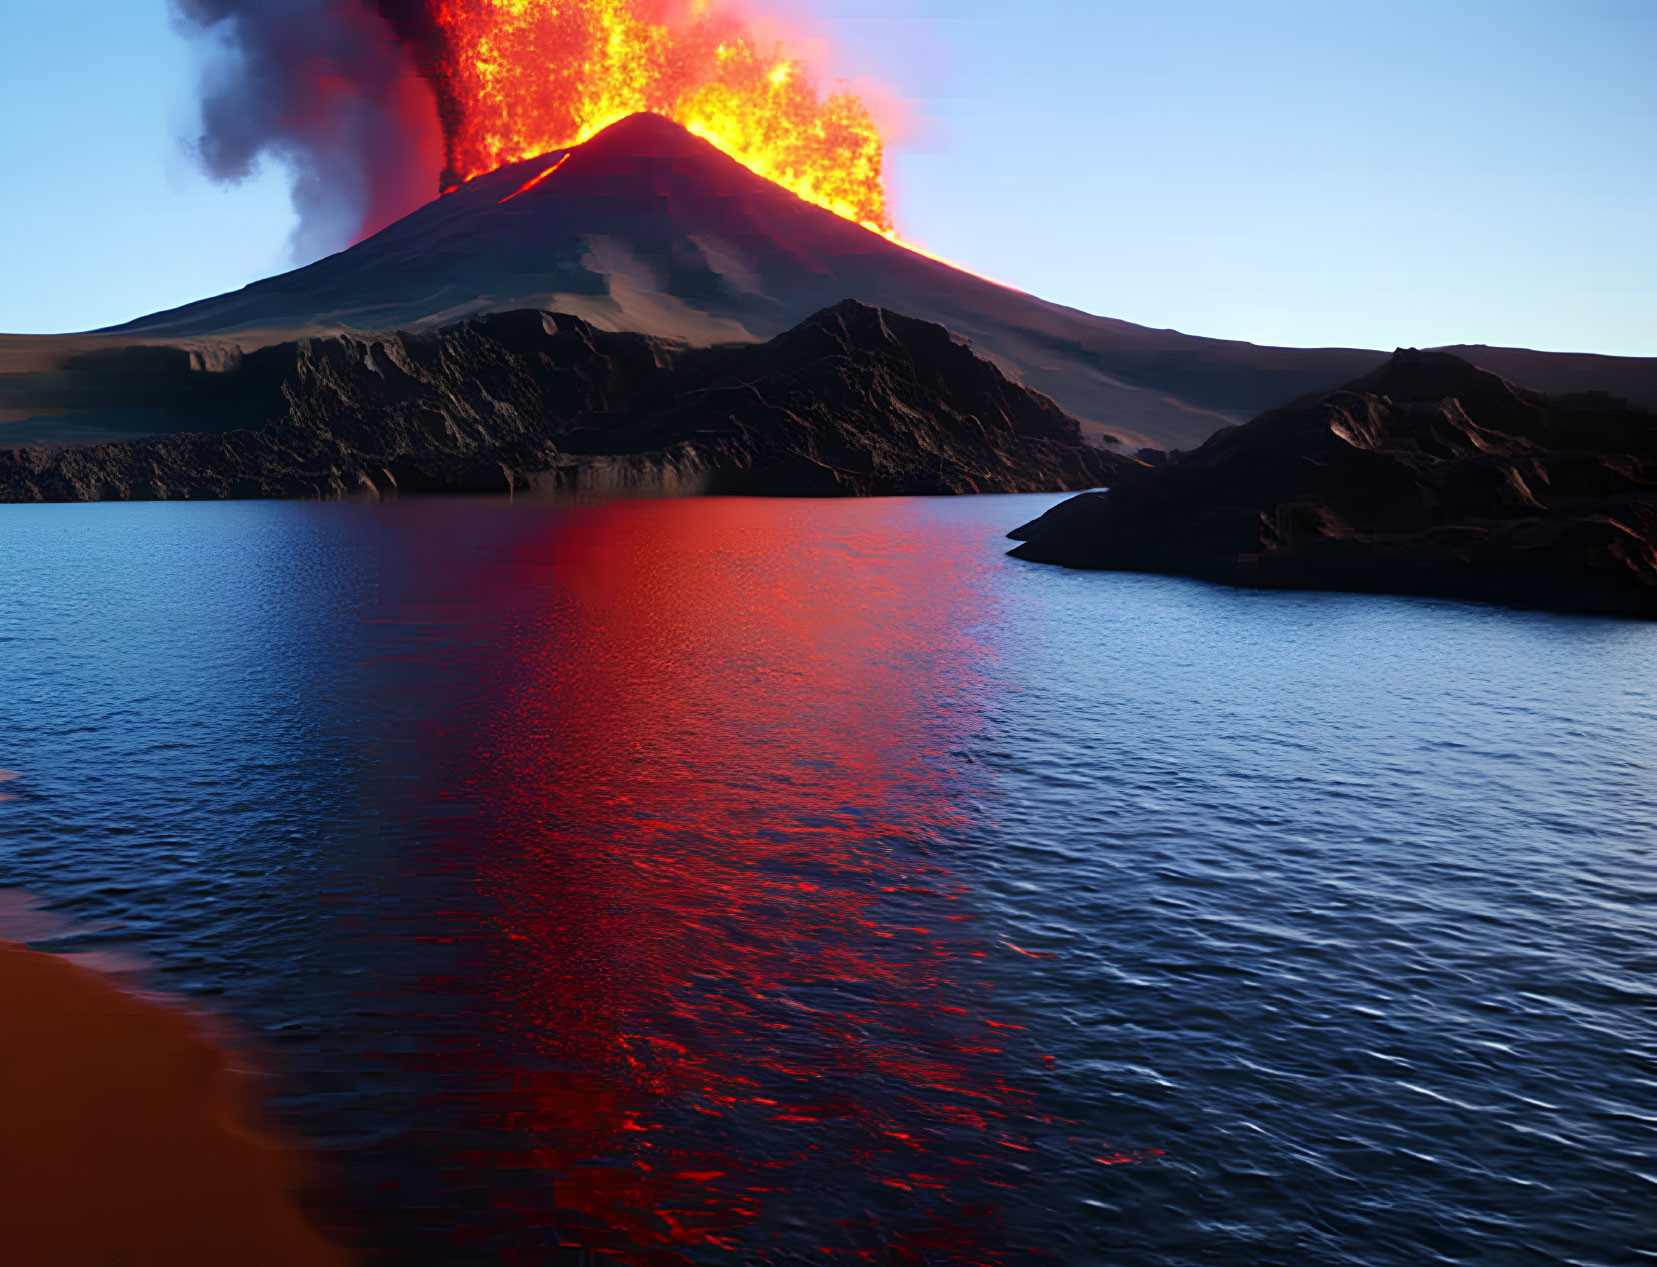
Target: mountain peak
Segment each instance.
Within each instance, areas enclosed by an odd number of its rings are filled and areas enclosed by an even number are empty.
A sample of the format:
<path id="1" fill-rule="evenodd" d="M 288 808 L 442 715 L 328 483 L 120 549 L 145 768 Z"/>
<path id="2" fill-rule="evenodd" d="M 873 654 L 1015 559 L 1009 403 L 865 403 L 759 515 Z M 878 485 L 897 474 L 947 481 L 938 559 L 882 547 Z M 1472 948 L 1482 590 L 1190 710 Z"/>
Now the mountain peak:
<path id="1" fill-rule="evenodd" d="M 1472 414 L 1499 421 L 1502 428 L 1515 434 L 1532 434 L 1541 423 L 1545 407 L 1542 395 L 1520 388 L 1505 378 L 1449 352 L 1400 347 L 1384 364 L 1346 385 L 1342 390 L 1397 402 L 1433 402 L 1453 399 L 1461 401 Z"/>
<path id="2" fill-rule="evenodd" d="M 98 336 L 113 346 L 131 340 L 246 350 L 314 333 L 439 329 L 482 312 L 520 309 L 573 313 L 600 330 L 630 331 L 702 345 L 767 341 L 847 297 L 946 327 L 1012 378 L 1053 398 L 1098 437 L 1117 436 L 1134 447 L 1195 448 L 1216 429 L 1308 392 L 1326 392 L 1381 365 L 1383 353 L 1340 349 L 1288 350 L 1210 341 L 1086 315 L 992 283 L 916 251 L 797 196 L 661 114 L 637 113 L 619 119 L 580 145 L 531 158 L 479 177 L 339 254 L 234 292 L 141 319 Z M 70 408 L 56 379 L 26 389 L 49 392 L 54 415 Z M 106 392 L 110 376 L 85 374 L 85 393 Z M 25 387 L 12 379 L 0 386 L 0 410 Z M 847 309 L 847 323 L 879 319 Z M 28 417 L 46 413 L 31 395 Z"/>
<path id="3" fill-rule="evenodd" d="M 671 155 L 676 150 L 699 154 L 715 148 L 675 121 L 655 112 L 641 111 L 626 116 L 605 127 L 575 149 L 590 150 L 617 148 L 659 156 Z"/>
<path id="4" fill-rule="evenodd" d="M 1375 369 L 1346 385 L 1346 389 L 1405 399 L 1435 399 L 1456 395 L 1465 390 L 1517 390 L 1499 376 L 1451 352 L 1411 348 L 1397 348 L 1392 356 Z"/>
<path id="5" fill-rule="evenodd" d="M 641 194 L 652 201 L 662 195 L 759 198 L 780 204 L 799 202 L 799 210 L 826 223 L 851 225 L 839 216 L 805 202 L 750 169 L 734 157 L 665 116 L 640 111 L 613 122 L 583 142 L 500 168 L 476 179 L 452 194 L 487 208 L 491 203 L 505 204 L 524 196 L 529 206 L 555 195 L 589 197 L 596 195 L 634 200 Z"/>

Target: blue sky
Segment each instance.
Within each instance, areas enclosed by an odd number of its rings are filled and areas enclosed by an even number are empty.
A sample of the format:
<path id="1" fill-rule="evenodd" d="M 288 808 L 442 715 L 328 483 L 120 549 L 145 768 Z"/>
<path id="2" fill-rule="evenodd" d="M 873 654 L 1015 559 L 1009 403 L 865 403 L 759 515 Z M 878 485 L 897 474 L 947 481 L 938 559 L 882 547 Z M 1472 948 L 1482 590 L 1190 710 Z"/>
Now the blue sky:
<path id="1" fill-rule="evenodd" d="M 1655 356 L 1657 345 L 1657 4 L 1648 0 L 1279 0 L 1255 4 L 1213 0 L 781 0 L 831 38 L 835 72 L 878 80 L 904 101 L 912 122 L 891 159 L 900 229 L 938 253 L 1057 301 L 1146 324 L 1273 344 L 1383 346 L 1477 342 Z M 237 286 L 287 266 L 293 220 L 279 170 L 229 190 L 207 184 L 180 148 L 192 125 L 192 51 L 171 28 L 164 0 L 57 0 L 11 13 L 0 53 L 0 145 L 9 175 L 0 208 L 0 330 L 45 332 L 107 324 Z"/>

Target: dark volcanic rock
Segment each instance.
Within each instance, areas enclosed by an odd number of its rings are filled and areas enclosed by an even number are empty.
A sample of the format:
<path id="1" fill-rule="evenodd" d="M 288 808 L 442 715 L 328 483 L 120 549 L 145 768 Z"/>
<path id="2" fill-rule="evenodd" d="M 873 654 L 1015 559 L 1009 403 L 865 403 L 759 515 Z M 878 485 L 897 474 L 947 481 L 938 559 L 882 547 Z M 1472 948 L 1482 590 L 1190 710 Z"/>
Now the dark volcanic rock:
<path id="1" fill-rule="evenodd" d="M 1331 395 L 1301 400 L 1224 432 L 1166 466 L 1131 471 L 1106 494 L 1084 494 L 1015 531 L 1016 557 L 1080 568 L 1174 572 L 1235 584 L 1439 595 L 1569 610 L 1657 617 L 1657 417 L 1602 394 L 1551 398 L 1525 391 L 1450 354 L 1407 351 Z"/>
<path id="2" fill-rule="evenodd" d="M 153 407 L 188 413 L 198 428 L 188 433 L 126 442 L 0 450 L 0 501 L 333 496 L 390 490 L 493 491 L 533 488 L 850 495 L 1034 491 L 1097 486 L 1135 461 L 1082 443 L 1079 424 L 1046 398 L 1013 383 L 939 327 L 847 300 L 765 344 L 694 349 L 642 335 L 601 332 L 579 318 L 528 311 L 486 315 L 437 332 L 310 339 L 269 348 L 215 371 L 186 365 L 156 379 Z"/>
<path id="3" fill-rule="evenodd" d="M 537 311 L 573 314 L 604 330 L 628 330 L 702 347 L 772 338 L 845 297 L 945 325 L 1016 380 L 1051 397 L 1095 438 L 1106 431 L 1136 446 L 1183 450 L 1303 393 L 1326 392 L 1386 361 L 1383 351 L 1263 347 L 1087 315 L 954 268 L 797 197 L 666 118 L 639 113 L 610 125 L 587 141 L 482 175 L 343 252 L 237 290 L 99 332 L 45 336 L 0 335 L 0 444 L 91 442 L 214 428 L 167 404 L 171 382 L 197 365 L 257 358 L 260 349 L 305 338 L 387 331 L 431 331 L 486 312 Z M 1602 357 L 1473 346 L 1460 354 L 1529 388 L 1555 393 L 1601 387 L 1657 409 L 1657 358 Z M 212 412 L 209 391 L 196 413 Z"/>

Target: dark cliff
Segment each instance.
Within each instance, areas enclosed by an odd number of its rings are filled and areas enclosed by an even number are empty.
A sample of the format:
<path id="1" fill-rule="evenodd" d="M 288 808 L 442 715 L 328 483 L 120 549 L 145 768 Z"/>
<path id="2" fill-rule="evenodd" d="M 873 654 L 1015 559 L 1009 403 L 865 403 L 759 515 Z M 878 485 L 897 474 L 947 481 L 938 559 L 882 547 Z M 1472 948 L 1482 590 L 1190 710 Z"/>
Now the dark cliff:
<path id="1" fill-rule="evenodd" d="M 1083 443 L 1079 424 L 1046 398 L 1019 386 L 937 326 L 846 300 L 765 344 L 696 348 L 642 335 L 600 331 L 578 317 L 527 311 L 486 315 L 431 333 L 316 338 L 270 347 L 216 369 L 185 362 L 152 374 L 150 402 L 157 411 L 191 419 L 188 432 L 122 442 L 0 450 L 0 499 L 12 501 L 334 496 L 385 491 L 504 491 L 541 488 L 828 495 L 1006 492 L 1083 488 L 1106 482 L 1134 460 Z"/>
<path id="2" fill-rule="evenodd" d="M 1452 355 L 1402 350 L 1378 370 L 1328 395 L 1304 399 L 1219 434 L 1166 466 L 1129 473 L 1108 493 L 1079 496 L 1013 533 L 1019 558 L 1074 567 L 1181 573 L 1234 584 L 1439 595 L 1559 609 L 1657 616 L 1657 417 L 1601 393 L 1553 398 L 1521 389 Z"/>

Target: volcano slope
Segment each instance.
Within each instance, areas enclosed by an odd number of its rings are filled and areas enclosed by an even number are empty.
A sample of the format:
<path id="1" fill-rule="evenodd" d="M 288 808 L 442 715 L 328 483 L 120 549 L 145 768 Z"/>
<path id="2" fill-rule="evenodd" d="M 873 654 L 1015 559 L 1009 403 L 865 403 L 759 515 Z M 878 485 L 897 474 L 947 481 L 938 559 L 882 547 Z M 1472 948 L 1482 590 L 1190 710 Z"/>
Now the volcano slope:
<path id="1" fill-rule="evenodd" d="M 936 261 L 801 200 L 661 117 L 636 114 L 581 145 L 482 176 L 345 252 L 235 292 L 91 335 L 0 338 L 0 444 L 83 441 L 192 429 L 197 421 L 153 398 L 170 365 L 187 359 L 202 371 L 201 390 L 212 396 L 207 374 L 259 347 L 316 334 L 438 329 L 480 312 L 533 309 L 573 314 L 606 331 L 631 331 L 703 345 L 764 341 L 847 296 L 944 325 L 1017 380 L 1052 397 L 1091 432 L 1163 449 L 1193 447 L 1218 429 L 1308 392 L 1328 390 L 1384 362 L 1381 352 L 1339 349 L 1275 349 L 1151 329 L 1060 307 Z M 1657 361 L 1473 349 L 1471 359 L 1504 357 L 1497 369 L 1529 387 L 1553 392 L 1602 388 L 1657 406 Z"/>
<path id="2" fill-rule="evenodd" d="M 33 501 L 253 497 L 326 497 L 390 491 L 496 492 L 547 489 L 676 493 L 762 493 L 824 496 L 1036 491 L 1098 486 L 1138 463 L 1084 442 L 1079 424 L 1046 398 L 1017 385 L 936 326 L 846 300 L 765 344 L 695 349 L 638 334 L 601 332 L 579 317 L 524 311 L 480 316 L 432 333 L 310 339 L 263 349 L 218 374 L 215 408 L 197 407 L 201 430 L 160 438 L 0 450 L 0 500 Z M 176 390 L 191 395 L 193 369 L 176 366 Z M 159 374 L 154 398 L 165 401 L 165 374 Z"/>
<path id="3" fill-rule="evenodd" d="M 1458 597 L 1543 608 L 1657 617 L 1657 416 L 1602 394 L 1553 398 L 1524 390 L 1451 354 L 1401 350 L 1379 370 L 1323 397 L 1309 397 L 1215 436 L 1200 448 L 1160 468 L 1128 472 L 1110 492 L 1076 497 L 1014 532 L 1018 558 L 1073 567 L 1181 573 L 1239 585 L 1390 592 Z"/>

